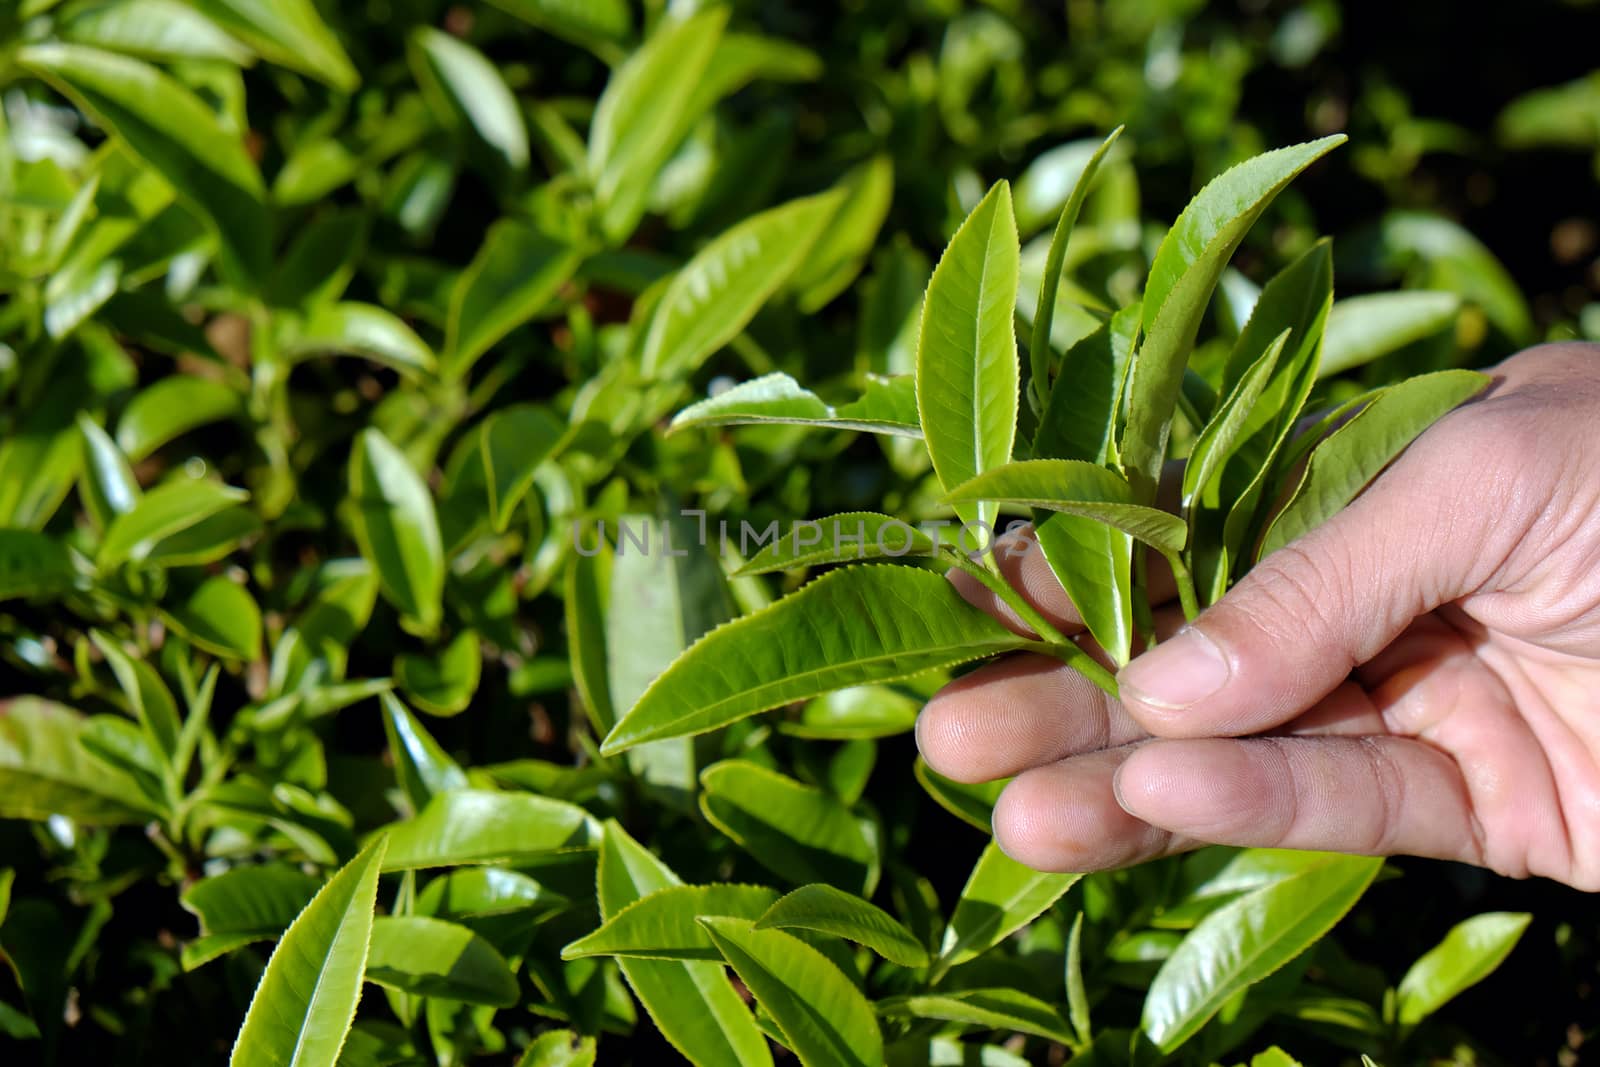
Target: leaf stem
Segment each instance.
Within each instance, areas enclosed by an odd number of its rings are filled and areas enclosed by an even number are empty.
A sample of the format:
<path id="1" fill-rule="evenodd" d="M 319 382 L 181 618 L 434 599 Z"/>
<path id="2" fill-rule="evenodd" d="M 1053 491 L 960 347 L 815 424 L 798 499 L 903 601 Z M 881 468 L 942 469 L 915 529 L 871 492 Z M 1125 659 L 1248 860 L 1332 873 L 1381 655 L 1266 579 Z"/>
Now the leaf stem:
<path id="1" fill-rule="evenodd" d="M 1196 589 L 1191 572 L 1183 560 L 1181 553 L 1165 554 L 1174 575 L 1181 605 L 1186 621 L 1193 621 L 1200 612 Z"/>
<path id="2" fill-rule="evenodd" d="M 975 578 L 1015 611 L 1019 618 L 1043 639 L 1038 650 L 1054 656 L 1086 677 L 1114 699 L 1119 695 L 1115 676 L 1051 623 L 1007 582 L 992 571 L 974 562 L 964 554 L 952 548 L 948 555 L 959 569 Z"/>

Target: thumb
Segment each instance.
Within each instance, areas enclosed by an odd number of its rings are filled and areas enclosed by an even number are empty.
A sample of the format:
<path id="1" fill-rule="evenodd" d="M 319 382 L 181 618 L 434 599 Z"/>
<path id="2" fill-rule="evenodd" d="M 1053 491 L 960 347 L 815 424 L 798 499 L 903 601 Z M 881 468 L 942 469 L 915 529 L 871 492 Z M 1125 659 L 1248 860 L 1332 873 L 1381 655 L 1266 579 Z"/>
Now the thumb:
<path id="1" fill-rule="evenodd" d="M 1183 737 L 1250 734 L 1280 726 L 1310 708 L 1399 635 L 1415 618 L 1465 594 L 1470 572 L 1480 557 L 1481 523 L 1463 520 L 1462 509 L 1438 491 L 1440 471 L 1409 452 L 1365 493 L 1321 526 L 1262 560 L 1234 589 L 1173 637 L 1132 661 L 1119 675 L 1122 703 L 1143 727 L 1158 736 Z"/>

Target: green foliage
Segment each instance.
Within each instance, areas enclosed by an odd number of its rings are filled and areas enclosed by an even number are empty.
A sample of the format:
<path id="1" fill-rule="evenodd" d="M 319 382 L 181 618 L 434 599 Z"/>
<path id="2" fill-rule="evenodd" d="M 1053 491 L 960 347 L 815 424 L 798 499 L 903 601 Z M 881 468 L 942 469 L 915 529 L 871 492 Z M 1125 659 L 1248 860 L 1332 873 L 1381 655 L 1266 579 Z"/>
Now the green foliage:
<path id="1" fill-rule="evenodd" d="M 1169 563 L 1191 616 L 1271 551 L 1333 516 L 1427 426 L 1484 387 L 1477 365 L 1553 322 L 1466 227 L 1399 196 L 1336 246 L 1371 292 L 1334 290 L 1335 253 L 1313 222 L 1337 167 L 1391 189 L 1417 129 L 1355 137 L 1356 163 L 1324 118 L 1259 129 L 1235 114 L 1250 69 L 1274 63 L 1331 4 L 1265 11 L 1235 34 L 1193 5 L 858 4 L 841 7 L 574 0 L 337 4 L 298 0 L 24 0 L 0 10 L 0 644 L 7 675 L 0 726 L 0 1036 L 28 1061 L 342 1064 L 463 1063 L 803 1065 L 1296 1062 L 1278 1048 L 1330 1042 L 1404 1063 L 1462 1042 L 1447 1003 L 1496 969 L 1530 924 L 1527 914 L 1489 912 L 1374 968 L 1344 955 L 1342 933 L 1369 934 L 1379 860 L 1212 849 L 1106 874 L 1029 871 L 986 837 L 1003 783 L 958 784 L 911 757 L 918 709 L 966 663 L 1022 650 L 1055 656 L 1113 692 L 1113 675 L 1005 585 L 973 524 L 1032 518 L 1044 556 L 1113 665 L 1152 641 L 1150 552 Z M 1593 77 L 1528 95 L 1501 113 L 1501 142 L 1593 151 Z M 1033 632 L 1019 634 L 968 604 L 941 572 L 954 566 L 995 591 Z M 1174 500 L 1156 493 L 1163 466 L 1186 462 Z"/>

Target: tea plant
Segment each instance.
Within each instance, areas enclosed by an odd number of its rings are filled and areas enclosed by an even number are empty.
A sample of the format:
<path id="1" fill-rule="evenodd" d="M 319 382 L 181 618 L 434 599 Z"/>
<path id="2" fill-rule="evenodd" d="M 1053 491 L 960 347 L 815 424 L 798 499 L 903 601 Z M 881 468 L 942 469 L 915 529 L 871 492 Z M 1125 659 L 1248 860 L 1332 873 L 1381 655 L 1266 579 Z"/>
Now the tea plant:
<path id="1" fill-rule="evenodd" d="M 1260 136 L 1231 117 L 1251 45 L 1221 42 L 1165 96 L 1145 81 L 1178 17 L 1071 5 L 1072 47 L 1036 64 L 1018 61 L 1054 24 L 1029 7 L 856 4 L 819 30 L 809 8 L 527 1 L 318 5 L 308 0 L 25 0 L 0 9 L 0 587 L 0 1048 L 5 1062 L 467 1063 L 932 1064 L 1295 1062 L 1272 1044 L 1405 1059 L 1464 1040 L 1435 1013 L 1506 958 L 1531 917 L 1490 910 L 1362 963 L 1328 935 L 1386 869 L 1371 858 L 1220 848 L 1087 877 L 1024 869 L 986 839 L 998 786 L 960 786 L 914 760 L 908 735 L 922 702 L 967 661 L 1023 650 L 1055 656 L 1113 692 L 1113 671 L 1153 640 L 1151 591 L 1170 569 L 1185 613 L 1202 611 L 1254 563 L 1343 507 L 1427 424 L 1480 389 L 1462 340 L 1525 341 L 1533 319 L 1487 250 L 1442 217 L 1387 218 L 1380 260 L 1410 269 L 1413 289 L 1333 299 L 1333 252 L 1283 190 L 1342 137 L 1250 155 Z M 1091 656 L 1003 582 L 986 533 L 1025 517 L 1099 649 Z M 1216 176 L 1169 227 L 1147 224 L 1139 198 L 1175 160 Z M 1021 636 L 969 605 L 941 573 L 954 566 L 992 590 L 1033 628 Z M 1126 116 L 1127 134 L 1060 141 Z"/>

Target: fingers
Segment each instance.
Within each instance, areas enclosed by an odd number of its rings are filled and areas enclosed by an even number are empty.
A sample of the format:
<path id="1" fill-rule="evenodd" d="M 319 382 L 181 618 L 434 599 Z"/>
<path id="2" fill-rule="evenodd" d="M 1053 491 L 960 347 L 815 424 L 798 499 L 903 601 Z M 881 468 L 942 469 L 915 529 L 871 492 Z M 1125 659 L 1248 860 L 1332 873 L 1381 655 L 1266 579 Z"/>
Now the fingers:
<path id="1" fill-rule="evenodd" d="M 1281 726 L 1318 702 L 1349 676 L 1351 669 L 1373 657 L 1420 615 L 1469 591 L 1466 585 L 1482 554 L 1481 533 L 1486 520 L 1460 521 L 1460 508 L 1446 491 L 1452 480 L 1435 446 L 1424 456 L 1408 453 L 1363 496 L 1315 530 L 1263 560 L 1232 591 L 1171 640 L 1134 660 L 1119 676 L 1122 697 L 1131 715 L 1153 734 L 1172 737 L 1250 734 Z"/>
<path id="2" fill-rule="evenodd" d="M 994 809 L 993 826 L 996 841 L 1009 857 L 1029 867 L 1047 871 L 1091 871 L 1126 866 L 1192 847 L 1195 842 L 1144 822 L 1118 804 L 1112 787 L 1118 768 L 1134 749 L 1122 748 L 1081 756 L 1027 772 L 1006 786 Z"/>
<path id="3" fill-rule="evenodd" d="M 1009 777 L 1026 769 L 1085 752 L 1126 744 L 1145 735 L 1119 705 L 1077 671 L 1045 656 L 1021 655 L 981 668 L 944 687 L 927 705 L 916 723 L 917 744 L 928 764 L 941 774 L 962 782 L 980 782 Z"/>
<path id="4" fill-rule="evenodd" d="M 1157 740 L 1137 747 L 1119 767 L 1114 782 L 1120 806 L 1133 818 L 1177 834 L 1217 844 L 1338 851 L 1375 855 L 1406 854 L 1484 864 L 1484 849 L 1466 784 L 1456 761 L 1422 741 L 1394 737 L 1277 737 L 1253 739 Z"/>

